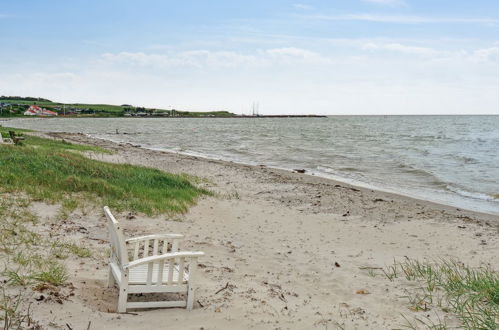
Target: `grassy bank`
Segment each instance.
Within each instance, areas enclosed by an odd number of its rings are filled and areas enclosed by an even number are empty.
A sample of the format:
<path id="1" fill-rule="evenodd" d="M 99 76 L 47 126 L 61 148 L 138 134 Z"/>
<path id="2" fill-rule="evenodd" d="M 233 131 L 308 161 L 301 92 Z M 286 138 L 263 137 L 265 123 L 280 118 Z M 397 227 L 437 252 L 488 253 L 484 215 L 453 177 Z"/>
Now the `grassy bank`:
<path id="1" fill-rule="evenodd" d="M 451 329 L 445 319 L 438 317 L 438 311 L 454 313 L 460 324 L 458 328 L 471 329 L 497 329 L 499 325 L 499 274 L 487 266 L 473 268 L 455 260 L 421 261 L 407 258 L 403 261 L 394 263 L 383 270 L 383 274 L 391 281 L 407 281 L 406 299 L 409 304 L 408 307 L 411 311 L 423 314 L 412 320 L 408 317 L 404 316 L 407 322 L 405 327 L 411 329 Z M 437 319 L 428 317 L 433 314 L 437 315 Z"/>
<path id="2" fill-rule="evenodd" d="M 12 97 L 0 96 L 0 116 L 9 117 L 22 116 L 29 106 L 36 105 L 56 112 L 60 115 L 80 116 L 85 117 L 89 116 L 94 117 L 121 117 L 127 114 L 133 115 L 137 114 L 148 115 L 153 115 L 171 117 L 230 117 L 235 115 L 227 111 L 217 111 L 199 112 L 175 110 L 170 110 L 154 108 L 148 108 L 139 106 L 125 105 L 98 104 L 78 103 L 65 104 L 60 102 L 54 102 L 48 99 L 28 97 Z"/>
<path id="3" fill-rule="evenodd" d="M 112 153 L 100 147 L 75 144 L 62 140 L 46 139 L 25 134 L 21 145 L 0 144 L 0 284 L 0 329 L 43 329 L 32 317 L 32 306 L 44 302 L 53 302 L 62 304 L 73 296 L 75 288 L 70 279 L 71 269 L 67 263 L 85 263 L 84 259 L 101 257 L 103 251 L 67 238 L 65 234 L 76 235 L 70 224 L 86 232 L 85 223 L 75 223 L 74 211 L 79 207 L 99 208 L 106 204 L 117 210 L 142 212 L 151 215 L 163 213 L 172 214 L 185 212 L 199 197 L 211 193 L 192 184 L 193 177 L 169 174 L 155 169 L 124 164 L 113 164 L 86 158 L 83 153 Z M 51 225 L 30 209 L 31 201 L 40 201 L 57 204 L 58 213 L 50 219 Z M 0 134 L 7 138 L 9 129 L 21 136 L 25 130 L 0 127 Z"/>
<path id="4" fill-rule="evenodd" d="M 0 185 L 3 192 L 23 192 L 28 194 L 32 199 L 49 202 L 61 202 L 65 200 L 86 201 L 93 201 L 110 206 L 114 209 L 136 211 L 151 215 L 163 213 L 183 213 L 201 195 L 209 194 L 207 190 L 200 189 L 193 185 L 186 177 L 167 173 L 155 169 L 124 164 L 113 164 L 90 159 L 82 155 L 81 152 L 110 152 L 100 148 L 47 139 L 26 135 L 22 146 L 4 145 L 0 147 Z M 9 128 L 1 128 L 4 133 Z"/>

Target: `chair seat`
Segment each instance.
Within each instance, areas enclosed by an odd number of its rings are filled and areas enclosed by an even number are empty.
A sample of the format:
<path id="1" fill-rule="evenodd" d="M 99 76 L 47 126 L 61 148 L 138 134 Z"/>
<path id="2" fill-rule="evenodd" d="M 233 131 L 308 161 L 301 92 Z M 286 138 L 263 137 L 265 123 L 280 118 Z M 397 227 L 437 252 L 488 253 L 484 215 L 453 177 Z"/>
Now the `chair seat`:
<path id="1" fill-rule="evenodd" d="M 144 264 L 136 267 L 131 268 L 129 272 L 129 284 L 134 285 L 147 284 L 148 264 Z M 159 272 L 159 263 L 155 263 L 153 266 L 152 275 L 152 283 L 157 283 Z M 167 285 L 169 276 L 169 264 L 165 264 L 163 270 L 162 283 Z M 178 283 L 179 271 L 178 265 L 173 267 L 173 283 Z M 182 283 L 185 284 L 188 282 L 189 276 L 188 272 L 185 270 L 183 275 L 183 279 Z"/>

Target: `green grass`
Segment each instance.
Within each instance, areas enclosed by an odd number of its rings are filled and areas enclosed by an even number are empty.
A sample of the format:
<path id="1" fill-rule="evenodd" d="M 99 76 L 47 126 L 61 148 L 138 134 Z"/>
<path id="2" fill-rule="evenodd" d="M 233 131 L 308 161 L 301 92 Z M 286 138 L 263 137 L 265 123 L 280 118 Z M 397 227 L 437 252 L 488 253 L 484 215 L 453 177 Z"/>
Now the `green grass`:
<path id="1" fill-rule="evenodd" d="M 0 132 L 4 138 L 10 138 L 9 131 L 14 131 L 17 133 L 22 133 L 20 134 L 27 132 L 31 132 L 31 130 L 25 129 L 13 128 L 0 126 Z"/>
<path id="2" fill-rule="evenodd" d="M 68 111 L 70 107 L 79 108 L 86 108 L 93 109 L 97 111 L 116 112 L 123 112 L 123 107 L 118 105 L 100 104 L 88 104 L 76 103 L 74 104 L 65 104 Z M 1 100 L 1 102 L 14 104 L 33 105 L 35 104 L 41 107 L 50 107 L 48 108 L 57 107 L 62 107 L 63 103 L 47 101 L 33 101 L 29 100 L 9 99 L 4 99 L 6 100 Z"/>
<path id="3" fill-rule="evenodd" d="M 90 257 L 91 253 L 89 249 L 79 245 L 68 243 L 54 242 L 52 238 L 43 236 L 32 231 L 33 226 L 38 225 L 38 218 L 28 210 L 30 200 L 17 194 L 0 194 L 0 329 L 41 329 L 30 317 L 30 307 L 33 303 L 34 293 L 30 286 L 41 286 L 48 285 L 61 287 L 67 285 L 68 275 L 66 268 L 56 256 L 55 251 L 62 251 L 68 254 L 72 254 L 80 258 Z"/>
<path id="4" fill-rule="evenodd" d="M 80 258 L 88 258 L 92 256 L 91 250 L 83 246 L 74 243 L 70 243 L 64 242 L 56 241 L 52 243 L 52 250 L 51 254 L 53 255 L 58 259 L 66 259 L 69 253 L 74 255 Z"/>
<path id="5" fill-rule="evenodd" d="M 455 314 L 465 329 L 497 329 L 499 325 L 499 274 L 495 271 L 488 267 L 473 268 L 454 260 L 440 260 L 436 262 L 420 261 L 407 258 L 404 262 L 395 262 L 384 271 L 386 277 L 392 281 L 399 276 L 404 276 L 406 280 L 418 282 L 418 287 L 406 291 L 411 310 L 427 312 L 433 308 L 439 308 L 445 312 L 451 312 Z M 445 328 L 441 323 L 434 324 L 430 327 L 429 323 L 416 319 L 420 323 L 425 324 L 430 328 L 436 329 Z M 416 329 L 415 324 L 410 323 L 409 328 Z"/>
<path id="6" fill-rule="evenodd" d="M 32 228 L 38 224 L 38 218 L 30 212 L 28 206 L 33 199 L 61 204 L 56 220 L 66 218 L 79 207 L 83 210 L 89 206 L 94 207 L 96 202 L 100 206 L 106 204 L 118 210 L 137 211 L 151 215 L 162 213 L 182 213 L 200 197 L 211 193 L 194 185 L 196 178 L 185 175 L 174 175 L 150 168 L 121 164 L 114 164 L 90 159 L 84 156 L 82 152 L 110 152 L 101 148 L 70 143 L 66 141 L 40 138 L 26 134 L 22 146 L 9 144 L 0 144 L 0 279 L 1 283 L 0 310 L 0 319 L 5 329 L 26 329 L 33 323 L 30 317 L 30 308 L 34 295 L 34 286 L 46 285 L 65 287 L 70 276 L 62 260 L 72 256 L 79 258 L 92 258 L 92 250 L 82 245 L 64 241 L 55 241 L 49 237 L 36 233 Z M 5 134 L 10 128 L 0 127 L 0 133 Z M 22 130 L 14 129 L 17 134 L 22 134 Z"/>
<path id="7" fill-rule="evenodd" d="M 122 116 L 125 110 L 129 106 L 104 104 L 96 104 L 74 103 L 72 104 L 65 104 L 66 108 L 66 111 L 70 112 L 70 108 L 88 109 L 95 112 L 95 115 L 91 114 L 83 114 L 78 116 Z M 37 105 L 49 109 L 53 109 L 56 107 L 62 108 L 64 104 L 59 102 L 55 102 L 43 99 L 41 100 L 31 100 L 11 98 L 0 98 L 0 102 L 12 104 L 29 105 Z M 221 117 L 230 117 L 235 115 L 227 111 L 220 111 L 198 112 L 174 110 L 175 116 L 196 117 L 210 116 Z M 171 110 L 160 109 L 144 108 L 147 111 L 151 110 L 152 111 L 172 113 Z M 62 111 L 57 111 L 62 115 Z"/>
<path id="8" fill-rule="evenodd" d="M 26 136 L 24 146 L 4 145 L 0 146 L 0 186 L 3 191 L 12 192 L 25 192 L 34 199 L 49 202 L 62 202 L 67 199 L 92 200 L 119 210 L 126 210 L 142 212 L 148 215 L 184 213 L 193 204 L 199 196 L 209 194 L 206 190 L 198 188 L 189 181 L 185 176 L 171 174 L 155 169 L 125 164 L 114 164 L 90 159 L 73 151 L 86 151 L 107 152 L 97 147 L 73 144 L 30 136 Z"/>
<path id="9" fill-rule="evenodd" d="M 34 280 L 41 282 L 50 284 L 58 286 L 65 284 L 68 278 L 68 274 L 65 266 L 59 263 L 55 262 L 51 262 L 47 264 L 44 270 L 36 273 L 31 276 Z"/>
<path id="10" fill-rule="evenodd" d="M 27 303 L 25 298 L 23 292 L 20 292 L 16 295 L 10 295 L 6 292 L 5 287 L 1 287 L 0 302 L 0 326 L 3 330 L 42 329 L 38 322 L 34 321 L 31 317 L 31 303 Z"/>

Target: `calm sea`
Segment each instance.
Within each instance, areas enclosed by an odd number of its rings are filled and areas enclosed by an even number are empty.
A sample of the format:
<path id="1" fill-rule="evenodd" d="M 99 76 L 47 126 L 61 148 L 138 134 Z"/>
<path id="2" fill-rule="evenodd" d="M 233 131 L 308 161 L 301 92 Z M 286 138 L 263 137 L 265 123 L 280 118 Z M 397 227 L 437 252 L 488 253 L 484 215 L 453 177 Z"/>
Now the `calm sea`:
<path id="1" fill-rule="evenodd" d="M 499 214 L 499 116 L 332 116 L 327 118 L 274 118 L 220 119 L 185 119 L 127 118 L 99 119 L 95 118 L 67 119 L 60 118 L 46 119 L 14 119 L 3 125 L 45 131 L 81 132 L 92 136 L 120 142 L 128 142 L 150 148 L 167 150 L 251 164 L 259 164 L 288 169 L 304 168 L 310 173 L 352 183 L 480 211 Z"/>

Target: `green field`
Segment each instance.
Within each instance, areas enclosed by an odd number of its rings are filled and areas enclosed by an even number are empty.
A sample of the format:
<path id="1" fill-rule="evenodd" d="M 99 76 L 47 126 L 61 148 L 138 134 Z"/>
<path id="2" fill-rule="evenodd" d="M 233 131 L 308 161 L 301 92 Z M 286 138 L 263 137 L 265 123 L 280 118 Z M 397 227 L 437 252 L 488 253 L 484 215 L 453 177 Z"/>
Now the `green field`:
<path id="1" fill-rule="evenodd" d="M 0 114 L 0 116 L 13 116 L 20 115 L 31 105 L 36 105 L 57 112 L 62 116 L 64 113 L 63 107 L 65 107 L 66 115 L 77 116 L 106 116 L 117 117 L 129 115 L 133 116 L 139 114 L 146 116 L 184 117 L 231 117 L 236 115 L 227 111 L 193 112 L 189 111 L 173 110 L 139 107 L 141 106 L 100 104 L 72 103 L 73 104 L 55 102 L 45 99 L 40 99 L 28 97 L 15 97 L 1 96 L 0 102 L 12 105 L 4 108 Z M 75 113 L 74 109 L 85 109 L 81 112 Z M 12 114 L 9 110 L 13 110 Z"/>

